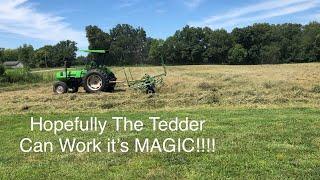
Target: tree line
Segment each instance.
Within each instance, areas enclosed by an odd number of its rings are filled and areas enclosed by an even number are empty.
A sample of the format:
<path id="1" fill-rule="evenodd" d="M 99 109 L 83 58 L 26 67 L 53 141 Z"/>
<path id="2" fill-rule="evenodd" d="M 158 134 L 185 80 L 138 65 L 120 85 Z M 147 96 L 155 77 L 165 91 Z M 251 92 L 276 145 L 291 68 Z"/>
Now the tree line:
<path id="1" fill-rule="evenodd" d="M 186 26 L 181 30 L 176 31 L 174 35 L 169 37 L 165 40 L 149 38 L 143 28 L 135 28 L 126 24 L 116 26 L 108 32 L 104 32 L 96 26 L 88 26 L 86 30 L 90 48 L 95 49 L 106 49 L 110 53 L 104 54 L 90 54 L 89 57 L 99 63 L 110 65 L 139 64 L 149 64 L 158 65 L 162 63 L 162 59 L 167 64 L 177 65 L 200 64 L 267 64 L 290 63 L 315 62 L 320 60 L 320 24 L 317 22 L 312 22 L 306 25 L 289 23 L 283 24 L 273 24 L 263 23 L 255 24 L 242 28 L 236 28 L 229 32 L 223 29 L 213 30 L 207 27 L 202 28 Z"/>
<path id="2" fill-rule="evenodd" d="M 33 46 L 25 44 L 15 49 L 8 49 L 0 48 L 0 62 L 13 61 L 18 61 L 22 62 L 26 66 L 31 68 L 40 67 L 60 67 L 64 65 L 64 61 L 67 60 L 74 64 L 80 64 L 77 61 L 76 52 L 78 49 L 74 41 L 67 40 L 65 41 L 61 41 L 55 45 L 46 45 L 40 48 L 35 50 Z"/>
<path id="3" fill-rule="evenodd" d="M 267 64 L 290 63 L 315 62 L 320 61 L 320 23 L 316 22 L 312 22 L 305 25 L 291 23 L 279 24 L 258 23 L 253 25 L 241 28 L 234 28 L 230 33 L 223 29 L 219 29 L 213 30 L 207 26 L 203 28 L 186 26 L 175 32 L 175 34 L 165 39 L 156 39 L 148 37 L 144 29 L 140 27 L 136 28 L 127 24 L 120 24 L 106 32 L 96 26 L 91 25 L 86 27 L 86 34 L 89 44 L 89 49 L 107 50 L 105 54 L 89 53 L 87 57 L 76 57 L 77 46 L 75 42 L 70 40 L 62 41 L 55 45 L 51 46 L 45 46 L 36 50 L 30 45 L 24 45 L 16 49 L 0 49 L 0 61 L 15 60 L 19 60 L 32 67 L 51 67 L 62 66 L 66 58 L 75 65 L 82 64 L 87 60 L 94 60 L 97 64 L 104 65 L 132 65 L 143 64 L 158 65 L 164 62 L 171 65 L 206 64 Z"/>

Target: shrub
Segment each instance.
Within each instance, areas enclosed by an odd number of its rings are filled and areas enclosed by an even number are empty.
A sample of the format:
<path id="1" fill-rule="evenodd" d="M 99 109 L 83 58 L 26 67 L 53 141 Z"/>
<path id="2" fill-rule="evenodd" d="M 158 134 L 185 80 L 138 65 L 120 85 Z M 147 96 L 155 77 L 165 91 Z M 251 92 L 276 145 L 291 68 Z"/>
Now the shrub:
<path id="1" fill-rule="evenodd" d="M 36 74 L 31 73 L 29 69 L 11 69 L 6 71 L 2 79 L 1 78 L 1 82 L 8 83 L 29 82 L 28 83 L 38 82 L 42 80 L 42 77 Z"/>
<path id="2" fill-rule="evenodd" d="M 5 73 L 5 69 L 3 65 L 1 63 L 0 66 L 0 76 L 1 76 Z"/>

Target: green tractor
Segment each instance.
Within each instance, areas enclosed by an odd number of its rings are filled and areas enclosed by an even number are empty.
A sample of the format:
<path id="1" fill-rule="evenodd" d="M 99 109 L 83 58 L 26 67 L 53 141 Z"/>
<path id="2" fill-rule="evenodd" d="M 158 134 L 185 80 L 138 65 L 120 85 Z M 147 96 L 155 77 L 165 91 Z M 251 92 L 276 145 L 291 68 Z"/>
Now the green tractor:
<path id="1" fill-rule="evenodd" d="M 77 70 L 68 70 L 69 66 L 67 61 L 65 61 L 65 71 L 57 72 L 56 77 L 57 82 L 54 83 L 53 87 L 53 91 L 58 94 L 68 93 L 73 93 L 78 92 L 78 88 L 82 86 L 87 93 L 93 93 L 102 91 L 105 92 L 113 92 L 116 85 L 116 83 L 127 83 L 128 87 L 137 90 L 147 93 L 155 93 L 155 89 L 163 84 L 163 79 L 162 77 L 167 75 L 166 68 L 163 62 L 163 67 L 164 73 L 154 76 L 146 74 L 139 80 L 134 80 L 129 67 L 129 72 L 130 78 L 124 67 L 124 73 L 127 81 L 118 81 L 114 74 L 109 68 L 103 66 L 98 68 L 95 64 L 93 64 L 85 69 Z M 84 52 L 95 53 L 106 53 L 106 50 L 80 50 Z"/>
<path id="2" fill-rule="evenodd" d="M 78 88 L 82 86 L 87 93 L 93 93 L 102 91 L 106 92 L 110 92 L 114 91 L 117 79 L 114 74 L 111 70 L 105 67 L 99 67 L 92 65 L 86 69 L 76 70 L 68 70 L 69 66 L 68 62 L 65 60 L 65 71 L 57 72 L 55 77 L 58 81 L 54 83 L 53 87 L 53 91 L 58 94 L 68 93 L 73 93 L 78 92 Z M 105 53 L 105 50 L 83 50 L 84 52 L 99 53 Z"/>

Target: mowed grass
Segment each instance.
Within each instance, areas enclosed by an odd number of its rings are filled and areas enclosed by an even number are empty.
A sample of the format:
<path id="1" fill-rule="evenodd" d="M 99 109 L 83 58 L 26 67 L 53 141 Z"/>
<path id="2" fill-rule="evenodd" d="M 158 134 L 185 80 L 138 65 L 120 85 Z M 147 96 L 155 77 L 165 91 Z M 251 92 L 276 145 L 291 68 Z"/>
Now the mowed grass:
<path id="1" fill-rule="evenodd" d="M 117 84 L 115 93 L 86 94 L 81 87 L 80 92 L 73 94 L 55 95 L 52 90 L 52 82 L 47 82 L 32 84 L 27 84 L 22 86 L 16 85 L 9 87 L 0 87 L 0 113 L 6 113 L 51 112 L 88 111 L 103 112 L 113 110 L 125 110 L 129 111 L 150 110 L 158 109 L 167 110 L 177 109 L 189 107 L 246 107 L 250 108 L 269 107 L 307 107 L 320 108 L 320 63 L 312 63 L 308 64 L 261 65 L 251 66 L 240 66 L 214 65 L 192 66 L 171 66 L 167 67 L 168 74 L 164 79 L 165 84 L 158 91 L 154 96 L 150 96 L 143 93 L 132 90 L 123 84 Z M 155 75 L 163 72 L 162 67 L 131 67 L 131 69 L 134 79 L 139 79 L 146 73 Z M 111 67 L 119 80 L 125 80 L 125 76 L 121 67 Z M 41 72 L 51 77 L 53 72 Z"/>
<path id="2" fill-rule="evenodd" d="M 0 118 L 1 143 L 0 174 L 3 179 L 55 179 L 60 178 L 87 179 L 91 178 L 104 179 L 134 179 L 138 178 L 147 179 L 217 179 L 226 178 L 255 179 L 283 179 L 287 178 L 298 179 L 320 179 L 320 131 L 319 110 L 307 108 L 261 109 L 240 109 L 236 110 L 199 108 L 194 110 L 181 110 L 169 112 L 165 111 L 153 112 L 121 112 L 116 111 L 105 113 L 73 113 L 52 115 L 48 114 L 5 115 Z M 93 138 L 105 142 L 110 138 L 118 138 L 132 143 L 134 138 L 156 138 L 163 139 L 169 137 L 175 138 L 198 137 L 216 138 L 216 151 L 212 153 L 162 153 L 158 152 L 148 153 L 137 153 L 130 151 L 126 153 L 63 153 L 59 152 L 47 153 L 23 153 L 19 151 L 19 141 L 24 137 L 29 137 L 36 141 L 51 141 L 58 144 L 58 138 L 75 138 L 88 141 Z M 100 136 L 96 133 L 64 132 L 55 136 L 48 132 L 30 132 L 30 116 L 42 116 L 48 119 L 63 119 L 70 120 L 79 115 L 83 120 L 93 115 L 102 120 L 109 120 L 112 115 L 125 115 L 131 119 L 142 119 L 147 126 L 144 132 L 117 132 L 111 130 Z M 156 114 L 167 120 L 177 116 L 182 117 L 188 116 L 194 119 L 205 119 L 207 122 L 203 132 L 154 132 L 150 130 L 150 123 L 145 119 Z"/>
<path id="3" fill-rule="evenodd" d="M 157 179 L 218 179 L 227 178 L 250 179 L 282 179 L 286 178 L 311 179 L 320 179 L 320 77 L 320 63 L 303 64 L 240 66 L 209 65 L 197 66 L 167 66 L 168 75 L 164 79 L 165 85 L 159 89 L 155 95 L 147 95 L 143 93 L 134 91 L 122 84 L 118 84 L 114 93 L 107 93 L 87 94 L 81 89 L 79 93 L 72 94 L 56 95 L 52 92 L 52 82 L 20 85 L 16 84 L 6 87 L 0 87 L 0 130 L 2 137 L 0 141 L 1 146 L 0 157 L 0 176 L 4 179 L 53 179 L 61 177 L 80 179 L 96 178 L 101 179 L 134 179 L 138 178 Z M 30 137 L 34 140 L 44 140 L 57 142 L 58 137 L 69 138 L 75 137 L 85 141 L 94 138 L 105 141 L 109 138 L 120 138 L 131 142 L 135 138 L 163 138 L 207 137 L 216 139 L 216 151 L 212 153 L 135 153 L 131 151 L 127 153 L 35 153 L 27 154 L 19 152 L 19 141 L 24 137 Z M 103 120 L 108 119 L 112 116 L 126 116 L 130 119 L 140 119 L 146 121 L 147 117 L 157 115 L 167 120 L 177 116 L 183 118 L 188 115 L 190 119 L 207 120 L 204 132 L 153 132 L 149 130 L 141 132 L 126 132 L 118 133 L 111 131 L 101 136 L 94 133 L 61 133 L 55 136 L 51 133 L 30 132 L 30 117 L 32 116 L 55 120 L 59 119 L 66 120 L 79 116 L 84 119 L 94 115 Z M 135 79 L 142 77 L 145 73 L 154 74 L 162 73 L 162 67 L 130 67 Z M 125 80 L 122 68 L 118 67 L 112 68 L 119 80 Z M 53 72 L 39 72 L 51 77 Z"/>

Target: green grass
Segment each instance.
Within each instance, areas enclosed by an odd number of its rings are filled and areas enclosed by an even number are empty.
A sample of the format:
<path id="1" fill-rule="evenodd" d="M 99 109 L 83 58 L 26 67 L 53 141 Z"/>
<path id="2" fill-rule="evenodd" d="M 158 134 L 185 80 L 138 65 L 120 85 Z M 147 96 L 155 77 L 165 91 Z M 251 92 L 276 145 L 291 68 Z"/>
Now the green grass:
<path id="1" fill-rule="evenodd" d="M 31 72 L 27 69 L 7 69 L 4 74 L 4 75 L 0 77 L 0 82 L 3 83 L 9 83 L 7 84 L 14 83 L 33 83 L 38 82 L 42 80 L 42 77 L 38 75 L 30 73 Z"/>
<path id="2" fill-rule="evenodd" d="M 40 84 L 52 82 L 55 80 L 55 72 L 57 71 L 51 72 L 44 72 L 32 73 L 30 70 L 26 69 L 7 69 L 4 75 L 0 76 L 0 85 L 1 83 L 0 91 L 17 90 L 23 89 L 23 87 L 28 86 L 32 87 L 36 84 L 38 83 Z"/>
<path id="3" fill-rule="evenodd" d="M 1 146 L 0 157 L 0 177 L 7 179 L 53 179 L 60 178 L 87 179 L 107 179 L 111 178 L 120 179 L 135 179 L 140 178 L 155 179 L 179 179 L 183 178 L 192 179 L 217 179 L 226 178 L 255 179 L 283 179 L 287 178 L 296 179 L 320 179 L 320 173 L 320 114 L 320 110 L 311 108 L 253 109 L 237 109 L 199 108 L 195 110 L 187 110 L 140 112 L 126 111 L 128 112 L 111 111 L 106 113 L 66 114 L 38 114 L 4 115 L 0 116 L 0 130 L 2 137 L 0 141 Z M 94 138 L 105 142 L 108 138 L 119 138 L 130 141 L 137 137 L 142 138 L 158 138 L 162 139 L 168 137 L 178 138 L 187 137 L 211 137 L 216 138 L 216 152 L 212 153 L 111 153 L 39 153 L 24 154 L 19 151 L 19 141 L 24 137 L 30 137 L 35 140 L 44 140 L 56 142 L 59 137 L 76 137 L 83 140 L 88 140 Z M 165 119 L 172 118 L 178 116 L 182 118 L 188 116 L 193 119 L 206 119 L 207 123 L 203 132 L 159 132 L 155 133 L 150 130 L 139 132 L 127 132 L 117 133 L 111 130 L 99 137 L 96 133 L 81 133 L 77 132 L 61 133 L 54 137 L 51 133 L 30 132 L 30 116 L 38 117 L 41 115 L 47 119 L 69 119 L 79 116 L 84 119 L 91 116 L 96 116 L 102 120 L 108 119 L 112 116 L 124 115 L 131 119 L 146 119 L 150 116 L 158 115 Z"/>

